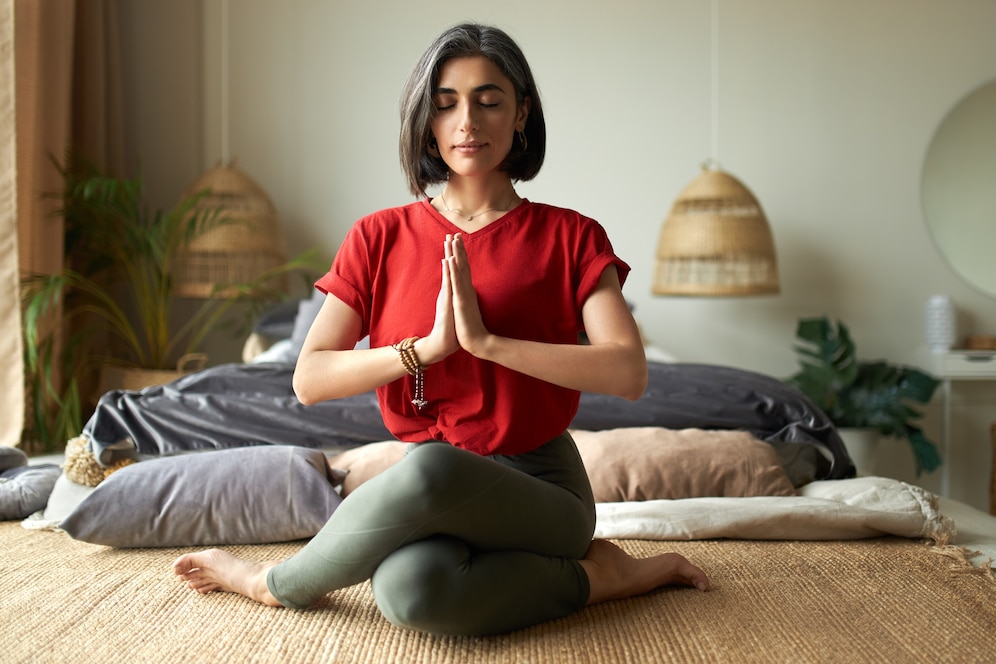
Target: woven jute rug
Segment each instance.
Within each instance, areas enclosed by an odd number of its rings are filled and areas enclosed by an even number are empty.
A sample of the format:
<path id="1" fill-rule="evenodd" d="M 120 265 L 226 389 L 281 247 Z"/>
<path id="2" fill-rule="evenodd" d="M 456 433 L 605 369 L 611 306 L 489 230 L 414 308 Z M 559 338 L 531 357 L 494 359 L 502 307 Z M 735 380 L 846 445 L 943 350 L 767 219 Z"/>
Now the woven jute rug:
<path id="1" fill-rule="evenodd" d="M 23 530 L 17 522 L 0 523 L 0 662 L 367 662 L 414 663 L 520 662 L 566 664 L 585 662 L 985 662 L 996 658 L 996 582 L 989 571 L 967 565 L 957 550 L 896 538 L 841 542 L 767 542 L 733 541 L 662 542 L 622 541 L 618 543 L 637 557 L 674 549 L 708 570 L 714 586 L 709 593 L 671 587 L 632 599 L 596 605 L 564 619 L 490 639 L 437 637 L 394 628 L 379 614 L 367 583 L 333 593 L 308 612 L 264 607 L 232 594 L 199 595 L 187 589 L 171 574 L 170 563 L 187 549 L 118 550 L 77 542 L 62 533 Z M 297 551 L 301 543 L 229 547 L 237 555 L 259 560 L 280 558 Z"/>

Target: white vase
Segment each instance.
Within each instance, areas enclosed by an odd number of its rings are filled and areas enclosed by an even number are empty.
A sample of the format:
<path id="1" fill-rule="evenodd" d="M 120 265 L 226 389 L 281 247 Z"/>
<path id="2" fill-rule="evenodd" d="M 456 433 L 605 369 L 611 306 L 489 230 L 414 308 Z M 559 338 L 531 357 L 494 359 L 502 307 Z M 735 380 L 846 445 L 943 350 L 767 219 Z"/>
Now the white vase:
<path id="1" fill-rule="evenodd" d="M 877 458 L 879 447 L 879 432 L 873 428 L 839 428 L 838 431 L 852 460 L 856 467 L 859 476 L 876 476 Z"/>
<path id="2" fill-rule="evenodd" d="M 956 328 L 956 312 L 952 298 L 947 295 L 935 295 L 929 298 L 925 306 L 925 338 L 931 351 L 939 353 L 948 351 L 955 345 L 957 333 Z"/>

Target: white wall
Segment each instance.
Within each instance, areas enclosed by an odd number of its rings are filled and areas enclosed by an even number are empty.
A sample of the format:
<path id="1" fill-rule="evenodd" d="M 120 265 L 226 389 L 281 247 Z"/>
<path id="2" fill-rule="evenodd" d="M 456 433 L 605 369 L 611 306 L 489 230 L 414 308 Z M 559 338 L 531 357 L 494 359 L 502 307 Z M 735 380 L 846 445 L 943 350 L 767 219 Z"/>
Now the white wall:
<path id="1" fill-rule="evenodd" d="M 718 155 L 710 152 L 710 3 L 704 0 L 384 1 L 230 0 L 230 155 L 270 193 L 283 219 L 292 252 L 317 244 L 332 255 L 352 221 L 371 210 L 409 201 L 397 160 L 398 100 L 401 85 L 422 49 L 443 28 L 468 18 L 506 28 L 524 49 L 540 85 L 549 128 L 548 159 L 541 175 L 518 190 L 530 198 L 576 208 L 600 220 L 633 270 L 626 292 L 649 339 L 685 360 L 727 364 L 785 377 L 795 369 L 794 326 L 800 316 L 827 314 L 849 325 L 862 357 L 914 364 L 923 348 L 923 305 L 932 293 L 950 293 L 959 308 L 963 332 L 996 333 L 996 301 L 960 281 L 937 252 L 924 223 L 920 194 L 921 169 L 931 137 L 944 116 L 962 96 L 996 76 L 996 2 L 986 0 L 726 0 L 720 3 Z M 167 201 L 221 156 L 220 94 L 221 0 L 125 1 L 135 61 L 157 72 L 187 69 L 183 83 L 163 73 L 149 79 L 136 64 L 129 98 L 146 100 L 131 117 L 136 150 L 147 170 L 151 193 Z M 711 155 L 752 189 L 768 214 L 779 254 L 782 295 L 747 299 L 653 298 L 649 288 L 659 227 L 674 198 Z M 996 419 L 996 406 L 982 386 L 968 387 L 973 407 L 957 411 L 964 422 L 953 464 L 953 496 L 986 507 L 989 458 L 988 422 Z M 881 472 L 913 480 L 909 462 L 902 453 L 899 462 L 884 460 Z M 176 49 L 147 50 L 153 36 L 174 31 Z M 152 127 L 149 99 L 165 103 Z M 930 412 L 928 432 L 940 431 L 935 409 Z M 201 104 L 202 116 L 189 113 L 191 99 Z"/>

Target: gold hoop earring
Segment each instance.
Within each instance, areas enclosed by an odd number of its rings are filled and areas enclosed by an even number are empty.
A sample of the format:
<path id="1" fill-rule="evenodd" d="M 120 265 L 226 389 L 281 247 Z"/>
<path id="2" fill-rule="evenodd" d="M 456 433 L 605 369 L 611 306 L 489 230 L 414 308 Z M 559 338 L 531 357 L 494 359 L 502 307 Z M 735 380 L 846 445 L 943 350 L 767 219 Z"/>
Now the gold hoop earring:
<path id="1" fill-rule="evenodd" d="M 437 141 L 432 137 L 427 144 L 426 150 L 428 154 L 432 157 L 437 159 L 442 158 L 438 149 L 438 145 Z"/>
<path id="2" fill-rule="evenodd" d="M 522 145 L 522 151 L 525 152 L 528 146 L 528 142 L 524 131 L 519 130 L 517 133 L 519 139 Z"/>

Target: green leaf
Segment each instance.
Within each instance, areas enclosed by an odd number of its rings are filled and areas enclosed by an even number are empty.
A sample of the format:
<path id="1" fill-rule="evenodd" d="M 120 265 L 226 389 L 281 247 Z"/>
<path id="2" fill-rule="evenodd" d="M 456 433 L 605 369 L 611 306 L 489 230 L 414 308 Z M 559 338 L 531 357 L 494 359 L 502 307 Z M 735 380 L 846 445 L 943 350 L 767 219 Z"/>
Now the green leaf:
<path id="1" fill-rule="evenodd" d="M 934 471 L 941 463 L 936 445 L 912 424 L 923 415 L 908 402 L 927 404 L 940 382 L 917 368 L 894 365 L 884 361 L 864 362 L 857 359 L 855 345 L 846 326 L 838 321 L 835 326 L 826 316 L 815 318 L 800 319 L 797 326 L 797 337 L 801 342 L 794 346 L 799 362 L 800 371 L 785 380 L 812 400 L 839 427 L 874 427 L 881 435 L 896 436 L 908 439 L 915 458 L 917 473 Z"/>
<path id="2" fill-rule="evenodd" d="M 293 273 L 309 284 L 328 267 L 328 261 L 318 261 L 316 252 L 308 252 L 246 283 L 228 285 L 237 293 L 235 297 L 209 298 L 185 321 L 174 322 L 174 268 L 180 254 L 202 235 L 223 225 L 243 223 L 212 203 L 207 190 L 185 196 L 168 210 L 151 209 L 145 202 L 141 177 L 117 178 L 105 175 L 71 149 L 62 160 L 51 159 L 62 180 L 61 190 L 43 194 L 54 202 L 64 227 L 67 269 L 52 275 L 30 275 L 22 278 L 24 358 L 28 407 L 26 438 L 64 446 L 70 432 L 78 433 L 86 399 L 78 392 L 100 363 L 155 369 L 173 369 L 179 355 L 194 351 L 236 303 L 246 303 L 248 313 L 258 312 L 261 304 L 286 297 L 277 277 Z M 111 340 L 113 357 L 107 357 L 94 341 L 97 337 Z M 70 332 L 74 324 L 86 320 L 85 330 Z"/>

